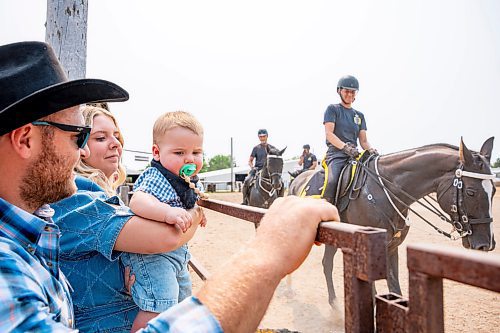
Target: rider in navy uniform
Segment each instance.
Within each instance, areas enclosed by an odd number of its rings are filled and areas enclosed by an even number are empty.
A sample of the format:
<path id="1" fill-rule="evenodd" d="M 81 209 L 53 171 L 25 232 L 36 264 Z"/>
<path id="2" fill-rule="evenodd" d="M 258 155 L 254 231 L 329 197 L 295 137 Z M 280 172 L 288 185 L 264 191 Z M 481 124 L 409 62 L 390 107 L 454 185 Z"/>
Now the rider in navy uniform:
<path id="1" fill-rule="evenodd" d="M 290 176 L 295 177 L 296 177 L 303 172 L 309 170 L 314 170 L 317 166 L 317 158 L 314 154 L 310 152 L 310 145 L 306 143 L 303 147 L 303 152 L 298 162 L 299 166 L 302 166 L 302 169 L 296 170 L 292 172 L 289 171 Z"/>
<path id="2" fill-rule="evenodd" d="M 243 198 L 243 204 L 248 206 L 248 192 L 250 184 L 257 172 L 263 168 L 268 153 L 270 149 L 276 149 L 275 147 L 267 143 L 268 133 L 266 129 L 258 129 L 258 136 L 261 143 L 253 147 L 251 154 L 249 158 L 248 164 L 250 167 L 250 171 L 247 177 L 245 178 L 242 190 Z"/>
<path id="3" fill-rule="evenodd" d="M 357 145 L 358 140 L 361 147 L 366 150 L 371 154 L 378 154 L 377 150 L 372 147 L 367 138 L 367 129 L 364 114 L 352 108 L 352 104 L 355 100 L 359 87 L 359 82 L 355 77 L 348 75 L 339 79 L 337 86 L 337 92 L 341 99 L 341 103 L 329 105 L 324 114 L 324 122 L 326 142 L 328 148 L 325 159 L 328 166 L 328 182 L 323 197 L 333 203 L 336 188 L 341 170 L 348 160 L 359 156 Z"/>

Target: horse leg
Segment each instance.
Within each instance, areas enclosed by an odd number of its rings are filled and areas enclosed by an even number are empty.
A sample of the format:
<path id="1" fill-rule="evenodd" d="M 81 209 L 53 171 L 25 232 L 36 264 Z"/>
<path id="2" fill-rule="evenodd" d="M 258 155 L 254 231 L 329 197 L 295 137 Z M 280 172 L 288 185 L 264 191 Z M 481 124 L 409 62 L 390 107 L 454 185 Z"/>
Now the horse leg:
<path id="1" fill-rule="evenodd" d="M 387 258 L 387 282 L 389 291 L 397 294 L 402 296 L 399 280 L 399 270 L 398 263 L 399 265 L 398 252 L 398 247 L 396 246 L 388 249 Z"/>
<path id="2" fill-rule="evenodd" d="M 336 297 L 333 284 L 333 271 L 334 257 L 338 248 L 330 245 L 325 245 L 325 250 L 322 262 L 323 266 L 323 270 L 325 277 L 327 285 L 328 291 L 328 300 L 330 305 L 333 305 Z"/>

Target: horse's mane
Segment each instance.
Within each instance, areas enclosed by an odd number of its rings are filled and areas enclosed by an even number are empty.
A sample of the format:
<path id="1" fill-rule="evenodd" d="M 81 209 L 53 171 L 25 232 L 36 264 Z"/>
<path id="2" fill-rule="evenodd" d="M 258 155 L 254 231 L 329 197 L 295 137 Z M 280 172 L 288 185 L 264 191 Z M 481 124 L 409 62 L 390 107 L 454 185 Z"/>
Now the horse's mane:
<path id="1" fill-rule="evenodd" d="M 430 148 L 428 149 L 438 148 L 440 147 L 447 148 L 455 150 L 459 150 L 459 147 L 457 146 L 445 143 L 438 143 L 434 144 L 431 144 L 422 146 L 422 147 L 416 149 L 425 149 Z"/>
<path id="2" fill-rule="evenodd" d="M 411 155 L 417 151 L 423 151 L 438 150 L 442 149 L 443 150 L 447 150 L 458 151 L 459 149 L 458 147 L 450 144 L 444 143 L 436 143 L 434 144 L 430 144 L 419 147 L 407 149 L 387 154 L 385 156 L 407 155 Z"/>

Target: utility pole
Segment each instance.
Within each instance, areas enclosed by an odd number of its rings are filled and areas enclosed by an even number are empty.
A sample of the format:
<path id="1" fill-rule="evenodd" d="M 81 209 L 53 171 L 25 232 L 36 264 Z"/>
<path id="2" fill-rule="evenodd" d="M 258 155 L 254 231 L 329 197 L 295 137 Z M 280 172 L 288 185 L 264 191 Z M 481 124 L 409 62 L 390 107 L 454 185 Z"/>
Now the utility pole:
<path id="1" fill-rule="evenodd" d="M 235 182 L 234 181 L 234 172 L 233 170 L 234 166 L 233 149 L 233 138 L 231 137 L 231 171 L 231 192 L 234 192 L 234 187 L 233 187 Z"/>
<path id="2" fill-rule="evenodd" d="M 46 33 L 45 39 L 47 43 L 51 45 L 55 51 L 56 55 L 66 71 L 67 76 L 70 80 L 86 78 L 87 33 L 88 0 L 47 0 L 47 10 Z"/>

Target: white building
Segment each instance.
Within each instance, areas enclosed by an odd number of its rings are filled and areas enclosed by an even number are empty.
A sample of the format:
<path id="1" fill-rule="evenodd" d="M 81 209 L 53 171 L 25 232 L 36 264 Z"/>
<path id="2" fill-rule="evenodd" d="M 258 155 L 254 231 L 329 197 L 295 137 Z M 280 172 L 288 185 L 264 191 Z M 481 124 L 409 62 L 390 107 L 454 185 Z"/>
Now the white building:
<path id="1" fill-rule="evenodd" d="M 237 191 L 241 189 L 241 184 L 250 170 L 249 166 L 233 167 L 233 177 L 231 177 L 231 168 L 201 173 L 198 175 L 205 187 L 210 184 L 215 185 L 215 190 L 231 190 L 231 180 L 233 180 L 235 187 L 233 190 Z M 298 158 L 297 159 L 284 161 L 282 176 L 286 189 L 290 181 L 290 177 L 289 172 L 302 168 L 298 164 Z M 318 161 L 318 166 L 322 162 Z"/>
<path id="2" fill-rule="evenodd" d="M 205 188 L 210 184 L 215 185 L 215 189 L 224 191 L 231 190 L 231 179 L 235 187 L 233 190 L 237 191 L 241 189 L 241 184 L 247 175 L 250 169 L 248 166 L 233 167 L 233 177 L 231 177 L 231 168 L 224 169 L 202 173 L 198 175 Z M 122 157 L 122 162 L 126 167 L 128 175 L 132 177 L 133 182 L 137 177 L 149 164 L 152 157 L 151 153 L 129 150 L 124 150 Z M 298 159 L 284 161 L 282 176 L 286 189 L 290 181 L 290 176 L 287 171 L 293 171 L 301 168 L 298 164 Z M 321 161 L 318 161 L 318 168 L 320 168 Z"/>

